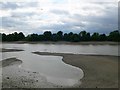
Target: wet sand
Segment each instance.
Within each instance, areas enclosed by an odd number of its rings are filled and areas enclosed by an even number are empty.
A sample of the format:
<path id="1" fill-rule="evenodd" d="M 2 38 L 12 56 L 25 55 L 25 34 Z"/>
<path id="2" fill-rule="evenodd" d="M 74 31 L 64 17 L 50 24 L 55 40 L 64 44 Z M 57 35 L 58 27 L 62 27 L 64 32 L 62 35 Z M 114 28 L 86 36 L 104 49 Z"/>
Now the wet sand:
<path id="1" fill-rule="evenodd" d="M 0 61 L 0 70 L 2 67 L 2 73 L 0 75 L 0 80 L 2 77 L 2 89 L 5 90 L 3 89 L 7 90 L 5 89 L 9 90 L 13 90 L 11 89 L 17 90 L 17 88 L 21 89 L 22 90 L 22 88 L 59 88 L 62 86 L 55 85 L 49 82 L 47 82 L 46 78 L 43 76 L 38 72 L 37 72 L 26 70 L 23 68 L 19 68 L 22 63 L 23 63 L 22 60 L 20 60 L 16 58 L 10 58 Z M 0 53 L 1 52 L 11 52 L 22 51 L 24 50 L 12 49 L 1 49 Z M 1 86 L 1 82 L 0 84 Z"/>
<path id="2" fill-rule="evenodd" d="M 71 54 L 59 53 L 55 53 L 39 52 L 33 52 L 33 53 L 41 55 L 48 55 L 63 56 L 63 61 L 68 64 L 78 67 L 82 69 L 85 75 L 84 76 L 82 80 L 81 79 L 82 83 L 82 85 L 81 83 L 80 88 L 118 88 L 118 57 L 116 56 L 110 56 L 94 55 L 81 55 Z"/>
<path id="3" fill-rule="evenodd" d="M 0 48 L 0 52 L 14 52 L 19 51 L 23 51 L 25 50 L 15 49 L 10 49 Z"/>
<path id="4" fill-rule="evenodd" d="M 93 55 L 82 55 L 74 54 L 56 53 L 38 52 L 32 52 L 35 54 L 44 55 L 48 55 L 63 56 L 63 61 L 68 64 L 78 67 L 82 69 L 84 73 L 84 76 L 81 81 L 82 81 L 82 84 L 78 87 L 83 88 L 118 88 L 118 57 L 116 56 L 111 56 Z M 37 72 L 25 70 L 18 67 L 22 62 L 22 60 L 19 60 L 15 58 L 8 58 L 10 59 L 3 60 L 2 67 L 2 82 L 3 80 L 2 85 L 3 83 L 2 87 L 5 88 L 61 88 L 61 86 L 58 86 L 48 82 L 47 81 L 44 76 L 42 76 Z M 10 51 L 12 52 L 17 50 L 8 50 L 9 53 Z M 4 52 L 7 52 L 7 48 L 6 51 Z"/>
<path id="5" fill-rule="evenodd" d="M 0 61 L 0 66 L 1 64 L 0 68 L 1 66 L 2 68 L 8 66 L 10 66 L 16 64 L 20 65 L 22 62 L 21 60 L 14 58 L 10 58 L 8 59 L 7 59 Z"/>
<path id="6" fill-rule="evenodd" d="M 18 88 L 20 89 L 21 87 L 21 89 L 24 88 L 61 88 L 61 86 L 56 85 L 49 82 L 47 82 L 46 77 L 42 76 L 39 72 L 37 72 L 26 70 L 22 68 L 20 68 L 18 67 L 22 64 L 22 60 L 19 60 L 15 58 L 11 58 L 7 59 L 0 61 L 0 65 L 2 62 L 2 89 L 10 88 L 7 90 L 11 89 L 9 90 L 12 90 L 12 88 L 16 88 L 15 90 Z"/>

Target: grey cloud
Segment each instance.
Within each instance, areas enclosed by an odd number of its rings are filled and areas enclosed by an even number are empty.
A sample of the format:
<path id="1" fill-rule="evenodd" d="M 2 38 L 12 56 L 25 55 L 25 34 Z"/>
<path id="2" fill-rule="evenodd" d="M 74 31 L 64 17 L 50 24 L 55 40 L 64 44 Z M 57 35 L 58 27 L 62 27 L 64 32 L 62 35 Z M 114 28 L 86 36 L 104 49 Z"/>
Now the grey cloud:
<path id="1" fill-rule="evenodd" d="M 4 2 L 6 3 L 1 2 L 0 5 L 0 9 L 15 9 L 19 7 L 16 3 L 8 2 Z"/>
<path id="2" fill-rule="evenodd" d="M 29 7 L 37 7 L 38 3 L 36 2 L 18 2 L 20 3 L 16 2 L 1 2 L 0 5 L 0 9 L 13 9 L 13 10 L 18 8 Z"/>
<path id="3" fill-rule="evenodd" d="M 64 10 L 59 10 L 56 9 L 49 11 L 52 12 L 52 13 L 60 15 L 64 14 L 65 15 L 69 15 L 69 12 Z"/>
<path id="4" fill-rule="evenodd" d="M 84 28 L 84 24 L 79 22 L 74 23 L 76 22 L 71 22 L 67 21 L 63 24 L 51 24 L 43 26 L 41 26 L 37 29 L 42 30 L 51 30 L 52 32 L 56 32 L 60 30 L 64 32 L 71 32 L 69 31 L 80 32 L 82 27 L 83 28 Z M 74 28 L 76 27 L 81 27 L 79 28 Z M 63 20 L 63 22 L 64 22 L 64 21 Z"/>
<path id="5" fill-rule="evenodd" d="M 24 18 L 28 16 L 29 17 L 35 14 L 31 12 L 32 13 L 19 13 L 13 12 L 11 16 L 12 17 L 17 18 L 21 19 L 19 18 Z"/>
<path id="6" fill-rule="evenodd" d="M 38 2 L 20 2 L 19 5 L 21 7 L 37 7 L 38 6 Z"/>
<path id="7" fill-rule="evenodd" d="M 80 12 L 76 12 L 76 14 L 72 15 L 67 11 L 63 10 L 59 10 L 55 9 L 50 11 L 50 12 L 55 14 L 58 15 L 63 15 L 67 18 L 69 19 L 65 20 L 62 18 L 61 17 L 60 22 L 62 22 L 62 24 L 60 23 L 45 25 L 39 25 L 39 27 L 33 29 L 26 21 L 26 17 L 29 17 L 35 15 L 39 16 L 38 14 L 34 13 L 27 13 L 15 12 L 11 12 L 12 16 L 10 17 L 3 17 L 0 21 L 2 21 L 2 27 L 5 28 L 9 29 L 10 28 L 14 28 L 22 31 L 28 33 L 42 33 L 43 30 L 51 30 L 52 32 L 56 32 L 60 30 L 64 32 L 74 32 L 78 33 L 82 30 L 85 30 L 92 33 L 94 32 L 105 33 L 110 33 L 108 32 L 112 31 L 117 28 L 118 24 L 117 9 L 117 7 L 111 6 L 109 5 L 107 8 L 105 5 L 105 3 L 98 3 L 96 4 L 103 5 L 103 7 L 105 7 L 102 11 L 102 12 L 106 13 L 102 16 L 97 16 L 93 15 L 83 16 Z M 13 9 L 27 7 L 37 7 L 37 3 L 36 2 L 34 2 L 29 3 L 18 3 L 21 5 L 19 5 L 16 3 L 4 3 L 2 6 L 2 8 L 7 9 Z M 88 11 L 92 9 L 88 8 L 90 7 L 86 8 L 88 7 L 84 8 L 88 10 Z M 70 19 L 69 18 L 74 20 L 73 22 L 68 20 Z M 82 23 L 85 22 L 89 23 L 90 24 Z M 96 10 L 98 9 L 96 8 L 92 8 Z M 44 19 L 45 18 L 41 19 L 44 20 Z M 79 28 L 74 28 L 77 27 Z M 100 11 L 99 13 L 101 13 Z"/>
<path id="8" fill-rule="evenodd" d="M 6 29 L 13 28 L 19 28 L 23 27 L 23 29 L 25 25 L 26 27 L 26 23 L 22 21 L 19 20 L 19 21 L 11 17 L 3 17 L 1 21 L 2 21 L 2 25 L 1 23 L 3 29 L 4 28 L 8 28 Z"/>
<path id="9" fill-rule="evenodd" d="M 102 12 L 106 13 L 102 16 L 88 15 L 90 16 L 84 16 L 80 14 L 75 14 L 72 16 L 70 17 L 76 19 L 77 19 L 77 20 L 89 23 L 89 25 L 87 24 L 85 25 L 85 29 L 86 31 L 95 32 L 95 31 L 98 32 L 103 33 L 101 32 L 106 33 L 107 33 L 114 30 L 118 28 L 118 8 L 116 7 L 112 7 L 112 6 L 108 9 L 109 8 L 105 8 Z"/>

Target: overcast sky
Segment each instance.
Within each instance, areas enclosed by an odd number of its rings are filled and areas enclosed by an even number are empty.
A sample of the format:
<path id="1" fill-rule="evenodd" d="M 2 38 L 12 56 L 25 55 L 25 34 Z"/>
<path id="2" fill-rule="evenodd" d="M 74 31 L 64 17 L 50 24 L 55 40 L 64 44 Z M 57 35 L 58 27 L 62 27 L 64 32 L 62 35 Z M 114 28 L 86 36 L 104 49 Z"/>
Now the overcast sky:
<path id="1" fill-rule="evenodd" d="M 118 2 L 115 0 L 109 1 L 111 0 L 104 2 L 106 0 L 99 0 L 100 2 L 97 0 L 94 0 L 90 2 L 90 0 L 35 0 L 35 2 L 0 2 L 0 21 L 2 21 L 0 25 L 2 34 L 3 33 L 12 33 L 16 31 L 18 32 L 22 32 L 26 34 L 37 33 L 39 34 L 44 32 L 45 31 L 49 31 L 56 32 L 62 30 L 60 31 L 67 32 L 73 32 L 78 33 L 83 30 L 93 33 L 93 32 L 106 33 L 106 34 L 118 28 Z"/>

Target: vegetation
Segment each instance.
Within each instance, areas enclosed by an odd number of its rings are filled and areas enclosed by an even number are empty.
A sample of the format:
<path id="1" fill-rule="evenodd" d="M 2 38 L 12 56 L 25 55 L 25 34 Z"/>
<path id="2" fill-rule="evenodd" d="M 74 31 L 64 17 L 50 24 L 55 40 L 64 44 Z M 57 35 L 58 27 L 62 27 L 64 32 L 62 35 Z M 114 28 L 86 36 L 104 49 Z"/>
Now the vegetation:
<path id="1" fill-rule="evenodd" d="M 21 32 L 19 33 L 15 32 L 11 34 L 5 35 L 7 34 L 3 33 L 1 34 L 0 32 L 0 37 L 2 37 L 2 41 L 66 41 L 73 42 L 88 41 L 116 41 L 116 42 L 120 41 L 120 32 L 117 30 L 110 32 L 109 35 L 104 34 L 100 34 L 96 32 L 91 35 L 90 33 L 85 31 L 81 31 L 79 34 L 75 33 L 72 32 L 63 34 L 63 32 L 61 31 L 52 34 L 51 31 L 47 31 L 42 34 L 38 35 L 39 34 L 31 34 L 27 36 L 26 36 Z"/>

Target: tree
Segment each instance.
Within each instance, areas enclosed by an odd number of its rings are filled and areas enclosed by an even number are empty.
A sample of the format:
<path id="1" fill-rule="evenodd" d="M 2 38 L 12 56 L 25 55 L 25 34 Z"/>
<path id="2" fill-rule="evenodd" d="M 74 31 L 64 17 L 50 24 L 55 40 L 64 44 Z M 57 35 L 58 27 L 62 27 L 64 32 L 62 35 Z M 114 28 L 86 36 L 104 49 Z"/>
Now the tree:
<path id="1" fill-rule="evenodd" d="M 69 41 L 68 36 L 68 34 L 66 32 L 63 37 L 64 42 L 65 41 Z"/>
<path id="2" fill-rule="evenodd" d="M 14 38 L 13 37 L 13 41 L 18 41 L 19 40 L 18 35 L 18 34 L 19 33 L 15 32 L 12 34 Z"/>
<path id="3" fill-rule="evenodd" d="M 100 36 L 99 34 L 99 41 L 106 41 L 107 40 L 107 36 L 105 34 L 101 34 Z"/>
<path id="4" fill-rule="evenodd" d="M 78 42 L 79 40 L 79 35 L 77 34 L 73 34 L 72 41 L 74 42 Z"/>
<path id="5" fill-rule="evenodd" d="M 6 37 L 6 41 L 14 41 L 14 34 L 8 34 Z"/>
<path id="6" fill-rule="evenodd" d="M 87 33 L 85 39 L 87 40 L 85 41 L 90 41 L 91 39 L 90 33 Z"/>
<path id="7" fill-rule="evenodd" d="M 39 35 L 37 34 L 33 34 L 35 33 L 32 34 L 27 36 L 26 39 L 28 41 L 39 41 Z"/>
<path id="8" fill-rule="evenodd" d="M 1 38 L 2 36 L 2 41 L 6 41 L 7 40 L 6 35 L 5 33 L 1 34 L 2 35 Z"/>
<path id="9" fill-rule="evenodd" d="M 85 31 L 81 31 L 79 34 L 80 39 L 81 41 L 85 41 L 86 39 L 86 33 L 88 32 Z"/>
<path id="10" fill-rule="evenodd" d="M 55 32 L 52 36 L 52 41 L 58 41 L 58 36 Z"/>
<path id="11" fill-rule="evenodd" d="M 112 32 L 111 31 L 108 37 L 108 40 L 111 41 L 120 41 L 120 32 L 117 30 L 116 30 Z"/>
<path id="12" fill-rule="evenodd" d="M 18 35 L 18 40 L 24 40 L 25 38 L 25 36 L 21 31 Z"/>
<path id="13" fill-rule="evenodd" d="M 44 40 L 44 36 L 42 35 L 37 36 L 39 37 L 39 41 L 43 41 Z"/>
<path id="14" fill-rule="evenodd" d="M 62 31 L 58 31 L 57 33 L 57 37 L 59 41 L 63 40 L 63 32 Z"/>
<path id="15" fill-rule="evenodd" d="M 93 33 L 92 37 L 91 35 L 91 40 L 94 41 L 98 41 L 99 39 L 99 33 L 95 33 L 97 32 Z"/>
<path id="16" fill-rule="evenodd" d="M 0 43 L 2 40 L 2 34 L 0 32 Z"/>
<path id="17" fill-rule="evenodd" d="M 73 39 L 73 32 L 69 32 L 71 33 L 68 33 L 68 41 L 72 41 Z"/>
<path id="18" fill-rule="evenodd" d="M 25 37 L 25 35 L 21 32 L 19 33 L 15 32 L 11 34 L 7 34 L 7 35 L 4 33 L 1 34 L 0 32 L 0 40 L 5 41 L 24 41 L 22 40 L 31 41 L 68 41 L 72 42 L 87 41 L 92 41 L 90 40 L 95 41 L 116 41 L 116 42 L 120 41 L 120 32 L 117 30 L 110 32 L 108 36 L 104 35 L 106 34 L 102 34 L 98 35 L 100 34 L 96 32 L 92 34 L 92 37 L 89 32 L 83 31 L 82 30 L 79 34 L 71 32 L 69 33 L 65 33 L 64 36 L 62 31 L 58 31 L 57 33 L 53 33 L 52 35 L 51 31 L 46 31 L 42 34 L 38 35 L 39 34 L 35 34 L 33 33 L 34 34 L 29 34 L 29 35 Z"/>
<path id="19" fill-rule="evenodd" d="M 48 31 L 44 32 L 43 36 L 44 34 L 44 40 L 47 41 L 51 41 L 52 39 L 52 35 L 51 31 Z"/>

